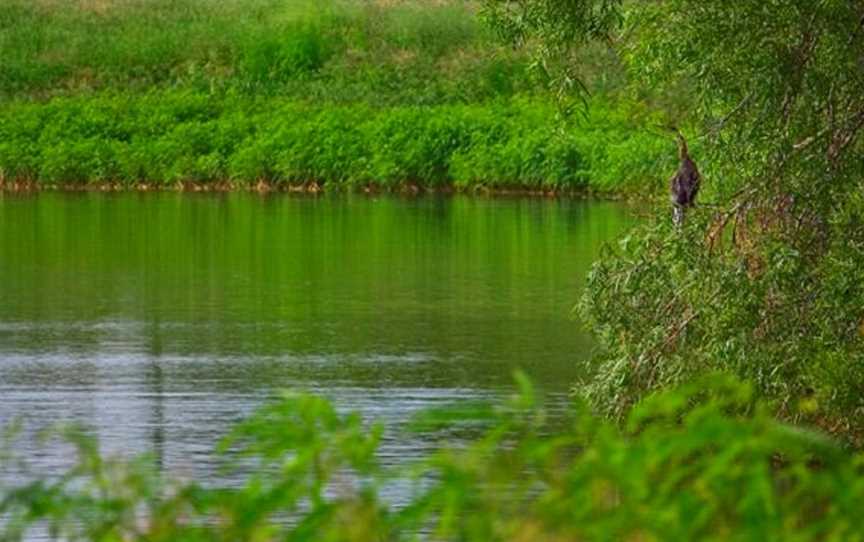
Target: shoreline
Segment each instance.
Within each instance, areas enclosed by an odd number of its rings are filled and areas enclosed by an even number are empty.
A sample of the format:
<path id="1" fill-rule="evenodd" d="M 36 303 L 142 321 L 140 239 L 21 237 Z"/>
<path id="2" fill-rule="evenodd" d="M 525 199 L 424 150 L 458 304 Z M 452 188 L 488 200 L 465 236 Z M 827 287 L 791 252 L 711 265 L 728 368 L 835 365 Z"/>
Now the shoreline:
<path id="1" fill-rule="evenodd" d="M 7 120 L 0 129 L 0 181 L 9 191 L 61 187 L 68 190 L 157 190 L 215 191 L 236 190 L 281 191 L 355 190 L 363 192 L 441 192 L 492 193 L 551 197 L 606 193 L 625 194 L 659 184 L 658 172 L 672 170 L 662 140 L 639 128 L 615 106 L 598 103 L 591 121 L 569 125 L 555 121 L 553 105 L 542 100 L 519 100 L 471 105 L 374 108 L 367 105 L 317 106 L 275 99 L 251 107 L 231 97 L 164 92 L 153 95 L 115 97 L 104 95 L 53 100 L 50 104 L 0 107 Z"/>
<path id="2" fill-rule="evenodd" d="M 253 183 L 231 181 L 213 182 L 180 181 L 172 183 L 138 183 L 102 182 L 80 183 L 43 183 L 36 181 L 0 181 L 0 194 L 33 194 L 43 192 L 60 192 L 73 193 L 92 192 L 109 193 L 152 192 L 169 193 L 237 193 L 241 192 L 262 194 L 279 193 L 318 195 L 329 193 L 352 193 L 368 195 L 382 194 L 408 196 L 437 195 L 462 195 L 482 197 L 504 197 L 590 199 L 609 201 L 628 200 L 632 197 L 616 192 L 593 190 L 587 187 L 573 188 L 554 188 L 546 189 L 516 185 L 492 187 L 480 185 L 462 188 L 453 184 L 427 185 L 416 183 L 402 183 L 395 185 L 371 184 L 359 185 L 344 185 L 313 182 L 301 183 L 275 183 L 264 181 Z"/>

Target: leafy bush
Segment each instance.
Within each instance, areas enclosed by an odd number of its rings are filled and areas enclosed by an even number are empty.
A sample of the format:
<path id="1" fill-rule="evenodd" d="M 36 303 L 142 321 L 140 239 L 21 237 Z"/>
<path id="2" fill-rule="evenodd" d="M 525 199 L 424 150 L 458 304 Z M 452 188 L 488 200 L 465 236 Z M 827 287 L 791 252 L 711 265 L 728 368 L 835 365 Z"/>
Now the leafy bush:
<path id="1" fill-rule="evenodd" d="M 375 108 L 364 104 L 315 106 L 274 97 L 252 100 L 231 93 L 214 95 L 179 90 L 134 94 L 107 93 L 73 98 L 56 98 L 43 104 L 15 101 L 0 106 L 5 122 L 1 129 L 0 170 L 8 180 L 30 179 L 49 184 L 72 184 L 90 182 L 154 183 L 234 181 L 240 183 L 273 182 L 304 183 L 313 181 L 334 186 L 366 185 L 397 186 L 406 183 L 428 186 L 454 184 L 461 187 L 487 186 L 613 189 L 652 173 L 648 167 L 624 169 L 634 164 L 654 164 L 665 147 L 658 137 L 646 132 L 630 131 L 634 124 L 621 113 L 579 123 L 562 130 L 554 105 L 542 99 L 505 100 L 478 105 L 406 106 Z M 610 153 L 627 154 L 622 166 L 612 167 Z M 598 112 L 612 107 L 597 101 Z"/>
<path id="2" fill-rule="evenodd" d="M 0 533 L 4 540 L 21 540 L 36 527 L 47 525 L 53 536 L 67 540 L 113 541 L 118 540 L 305 540 L 362 541 L 427 539 L 488 542 L 499 540 L 730 540 L 862 540 L 864 523 L 858 508 L 864 493 L 861 457 L 846 452 L 822 436 L 780 424 L 746 387 L 726 377 L 714 376 L 646 400 L 633 411 L 623 427 L 613 426 L 577 406 L 565 419 L 547 415 L 530 384 L 520 377 L 520 392 L 502 404 L 457 405 L 418 415 L 411 430 L 462 436 L 459 441 L 440 447 L 418 463 L 387 470 L 377 462 L 377 449 L 383 437 L 381 426 L 365 422 L 356 414 L 341 414 L 321 397 L 287 394 L 267 405 L 236 427 L 218 448 L 226 465 L 242 482 L 224 488 L 192 482 L 166 482 L 146 457 L 131 461 L 100 457 L 97 443 L 73 429 L 58 434 L 77 448 L 77 463 L 63 476 L 0 488 Z M 381 489 L 396 481 L 408 489 L 403 503 L 388 503 Z"/>
<path id="3" fill-rule="evenodd" d="M 642 225 L 608 251 L 593 267 L 581 305 L 587 323 L 606 347 L 592 382 L 579 388 L 599 408 L 616 417 L 624 416 L 635 402 L 655 389 L 673 386 L 707 371 L 719 369 L 733 372 L 753 383 L 762 394 L 778 398 L 778 413 L 790 419 L 819 422 L 853 440 L 860 440 L 862 403 L 861 307 L 864 258 L 861 222 L 864 211 L 864 199 L 857 197 L 849 199 L 843 212 L 835 214 L 828 226 L 833 241 L 825 248 L 831 257 L 815 259 L 775 238 L 764 252 L 755 250 L 743 223 L 735 238 L 717 232 L 718 212 L 708 209 L 692 212 L 683 231 L 673 228 L 668 216 Z M 722 251 L 723 243 L 737 243 L 743 253 Z"/>

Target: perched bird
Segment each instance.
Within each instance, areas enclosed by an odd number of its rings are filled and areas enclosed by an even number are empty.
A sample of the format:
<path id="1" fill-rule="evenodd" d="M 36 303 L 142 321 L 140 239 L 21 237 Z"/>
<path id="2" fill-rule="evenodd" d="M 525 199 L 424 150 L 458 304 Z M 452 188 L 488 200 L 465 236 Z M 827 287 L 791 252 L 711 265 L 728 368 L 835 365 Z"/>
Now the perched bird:
<path id="1" fill-rule="evenodd" d="M 680 131 L 673 127 L 678 142 L 680 166 L 670 182 L 671 199 L 673 206 L 673 223 L 678 226 L 682 226 L 686 208 L 694 206 L 696 197 L 700 187 L 701 176 L 696 165 L 689 155 L 687 143 Z"/>

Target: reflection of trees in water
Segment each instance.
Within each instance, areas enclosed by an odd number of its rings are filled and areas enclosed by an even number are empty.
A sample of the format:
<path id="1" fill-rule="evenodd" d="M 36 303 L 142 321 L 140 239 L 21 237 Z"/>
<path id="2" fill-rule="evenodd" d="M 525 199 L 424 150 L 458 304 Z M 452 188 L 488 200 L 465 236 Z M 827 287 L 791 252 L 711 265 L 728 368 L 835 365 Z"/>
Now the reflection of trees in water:
<path id="1" fill-rule="evenodd" d="M 145 416 L 144 445 L 169 466 L 176 448 L 194 436 L 175 428 L 218 423 L 215 403 L 191 413 L 166 391 L 261 394 L 272 388 L 493 390 L 511 384 L 511 369 L 521 366 L 542 386 L 564 392 L 581 373 L 579 362 L 594 347 L 567 315 L 579 295 L 582 278 L 600 245 L 629 223 L 621 208 L 611 204 L 535 199 L 339 197 L 325 198 L 261 197 L 243 194 L 217 195 L 131 194 L 47 194 L 15 204 L 0 201 L 0 262 L 17 262 L 0 268 L 0 322 L 22 322 L 0 330 L 0 352 L 23 353 L 29 360 L 21 367 L 0 366 L 4 382 L 66 384 L 82 389 L 110 390 L 131 373 L 134 378 L 136 414 Z M 54 232 L 88 232 L 84 235 L 59 235 Z M 198 394 L 193 401 L 211 401 Z"/>
<path id="2" fill-rule="evenodd" d="M 161 328 L 158 318 L 152 322 L 149 337 L 148 352 L 151 358 L 145 369 L 145 385 L 151 398 L 152 412 L 151 425 L 152 429 L 149 436 L 152 442 L 152 451 L 155 461 L 160 473 L 164 472 L 165 428 L 164 395 L 164 376 L 160 358 L 162 354 L 163 346 Z"/>

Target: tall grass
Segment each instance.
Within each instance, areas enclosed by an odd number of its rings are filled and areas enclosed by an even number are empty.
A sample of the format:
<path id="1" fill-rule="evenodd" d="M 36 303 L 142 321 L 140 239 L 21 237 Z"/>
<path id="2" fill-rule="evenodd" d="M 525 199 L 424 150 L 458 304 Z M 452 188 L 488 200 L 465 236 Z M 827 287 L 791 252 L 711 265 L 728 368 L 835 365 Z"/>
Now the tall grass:
<path id="1" fill-rule="evenodd" d="M 307 98 L 347 101 L 356 99 L 408 103 L 474 100 L 531 88 L 525 58 L 495 44 L 467 3 L 403 2 L 384 6 L 374 2 L 323 0 L 315 2 L 304 0 L 5 0 L 0 7 L 0 96 L 54 95 L 93 89 L 183 85 L 209 89 L 235 88 Z"/>
<path id="2" fill-rule="evenodd" d="M 0 128 L 0 176 L 7 181 L 33 181 L 50 184 L 108 182 L 124 184 L 189 182 L 278 183 L 326 182 L 331 185 L 454 185 L 461 188 L 514 186 L 549 189 L 615 189 L 638 178 L 653 177 L 659 154 L 669 150 L 664 142 L 641 130 L 634 106 L 611 107 L 601 99 L 589 122 L 564 123 L 533 77 L 525 54 L 501 47 L 478 19 L 471 3 L 457 2 L 326 0 L 8 0 L 0 4 L 0 97 L 5 97 Z"/>
<path id="3" fill-rule="evenodd" d="M 614 106 L 600 99 L 587 122 L 564 122 L 529 70 L 529 58 L 499 45 L 478 19 L 471 2 L 324 0 L 8 0 L 0 4 L 0 115 L 0 176 L 7 181 L 33 181 L 49 184 L 109 182 L 123 184 L 192 182 L 275 183 L 327 183 L 331 185 L 454 185 L 461 188 L 513 186 L 548 189 L 618 189 L 627 183 L 656 176 L 659 155 L 670 151 L 667 143 L 641 129 L 642 109 L 630 105 Z"/>
<path id="4" fill-rule="evenodd" d="M 594 118 L 561 121 L 553 104 L 529 99 L 499 101 L 476 105 L 396 106 L 383 109 L 364 104 L 318 106 L 287 99 L 237 95 L 215 96 L 193 91 L 168 90 L 148 93 L 101 94 L 54 99 L 41 105 L 19 100 L 0 106 L 0 177 L 10 182 L 27 181 L 50 184 L 215 182 L 293 184 L 312 182 L 334 186 L 455 185 L 462 188 L 526 187 L 548 190 L 610 190 L 631 182 L 644 181 L 671 152 L 666 141 L 638 129 L 635 106 L 627 113 L 613 112 L 599 100 L 592 109 Z"/>

